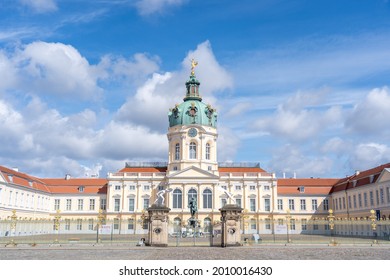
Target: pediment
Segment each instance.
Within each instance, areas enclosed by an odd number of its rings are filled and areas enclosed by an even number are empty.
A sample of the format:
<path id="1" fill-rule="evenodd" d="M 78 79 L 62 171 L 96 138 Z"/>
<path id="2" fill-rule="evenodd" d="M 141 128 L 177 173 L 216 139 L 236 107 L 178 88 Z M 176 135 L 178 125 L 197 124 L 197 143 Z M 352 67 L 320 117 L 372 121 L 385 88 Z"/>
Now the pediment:
<path id="1" fill-rule="evenodd" d="M 390 181 L 390 168 L 387 168 L 383 169 L 380 175 L 377 180 L 377 183 L 388 181 Z"/>
<path id="2" fill-rule="evenodd" d="M 197 179 L 195 178 L 204 179 L 219 179 L 219 177 L 209 172 L 194 166 L 191 166 L 168 176 L 167 177 L 167 178 L 172 179 Z"/>

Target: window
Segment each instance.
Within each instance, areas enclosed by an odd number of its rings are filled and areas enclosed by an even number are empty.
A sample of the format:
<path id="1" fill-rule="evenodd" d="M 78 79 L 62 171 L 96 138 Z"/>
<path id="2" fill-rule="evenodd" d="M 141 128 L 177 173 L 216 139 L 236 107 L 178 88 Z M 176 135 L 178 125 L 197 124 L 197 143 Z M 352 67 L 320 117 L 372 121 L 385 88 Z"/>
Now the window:
<path id="1" fill-rule="evenodd" d="M 118 198 L 117 197 L 114 201 L 114 211 L 118 211 L 116 212 L 120 211 L 120 199 Z"/>
<path id="2" fill-rule="evenodd" d="M 374 204 L 374 202 L 373 191 L 370 191 L 370 206 L 373 206 Z"/>
<path id="3" fill-rule="evenodd" d="M 291 219 L 290 222 L 290 230 L 295 230 L 295 219 Z"/>
<path id="4" fill-rule="evenodd" d="M 250 227 L 252 230 L 256 230 L 257 226 L 256 224 L 256 220 L 255 219 L 251 219 L 250 222 Z"/>
<path id="5" fill-rule="evenodd" d="M 302 231 L 306 231 L 307 229 L 307 219 L 302 219 L 301 222 L 301 229 Z"/>
<path id="6" fill-rule="evenodd" d="M 351 209 L 352 208 L 351 197 L 352 196 L 348 196 L 348 208 Z"/>
<path id="7" fill-rule="evenodd" d="M 298 189 L 300 193 L 304 193 L 305 191 L 305 187 L 304 186 L 300 186 L 299 188 L 298 186 Z"/>
<path id="8" fill-rule="evenodd" d="M 77 219 L 77 227 L 76 225 L 77 230 L 82 230 L 82 219 Z"/>
<path id="9" fill-rule="evenodd" d="M 266 198 L 264 199 L 265 211 L 269 211 L 267 212 L 271 211 L 270 206 L 270 199 L 268 198 Z"/>
<path id="10" fill-rule="evenodd" d="M 106 199 L 105 198 L 101 198 L 100 203 L 100 209 L 102 210 L 106 210 Z"/>
<path id="11" fill-rule="evenodd" d="M 93 219 L 89 219 L 88 222 L 88 228 L 89 230 L 93 230 L 94 228 L 94 220 Z"/>
<path id="12" fill-rule="evenodd" d="M 362 194 L 364 195 L 364 207 L 367 207 L 368 205 L 367 193 Z"/>
<path id="13" fill-rule="evenodd" d="M 289 199 L 289 210 L 295 210 L 294 199 Z"/>
<path id="14" fill-rule="evenodd" d="M 144 198 L 143 203 L 143 209 L 147 209 L 149 206 L 149 198 Z"/>
<path id="15" fill-rule="evenodd" d="M 78 189 L 79 192 L 84 192 L 84 186 L 79 186 Z"/>
<path id="16" fill-rule="evenodd" d="M 277 205 L 278 209 L 279 210 L 283 210 L 283 200 L 282 199 L 278 199 L 277 202 L 278 207 Z"/>
<path id="17" fill-rule="evenodd" d="M 89 208 L 89 210 L 95 210 L 95 199 L 90 199 Z"/>
<path id="18" fill-rule="evenodd" d="M 356 195 L 353 195 L 353 206 L 356 210 L 357 207 L 357 204 Z"/>
<path id="19" fill-rule="evenodd" d="M 267 218 L 265 220 L 265 228 L 266 230 L 270 230 L 271 228 L 271 219 Z"/>
<path id="20" fill-rule="evenodd" d="M 250 191 L 255 191 L 256 190 L 256 186 L 254 185 L 250 185 Z"/>
<path id="21" fill-rule="evenodd" d="M 134 219 L 128 219 L 128 230 L 134 230 Z"/>
<path id="22" fill-rule="evenodd" d="M 190 202 L 193 197 L 197 202 L 197 191 L 194 189 L 190 189 L 188 193 L 188 202 Z"/>
<path id="23" fill-rule="evenodd" d="M 135 191 L 135 185 L 130 185 L 129 188 L 130 191 Z"/>
<path id="24" fill-rule="evenodd" d="M 175 160 L 180 160 L 180 145 L 178 142 L 175 146 Z"/>
<path id="25" fill-rule="evenodd" d="M 359 208 L 362 208 L 362 197 L 360 192 L 358 195 L 358 202 Z"/>
<path id="26" fill-rule="evenodd" d="M 118 218 L 114 218 L 114 230 L 119 230 L 119 219 Z"/>
<path id="27" fill-rule="evenodd" d="M 208 142 L 206 145 L 206 160 L 210 160 L 210 145 Z"/>
<path id="28" fill-rule="evenodd" d="M 346 209 L 346 202 L 345 197 L 342 198 L 343 202 L 343 209 Z M 340 209 L 341 207 L 341 201 L 339 201 L 340 203 Z M 338 199 L 341 200 L 341 198 Z"/>
<path id="29" fill-rule="evenodd" d="M 133 198 L 129 198 L 129 210 L 130 212 L 134 212 L 135 208 L 135 199 Z"/>
<path id="30" fill-rule="evenodd" d="M 240 207 L 242 207 L 242 202 L 241 198 L 236 198 L 235 201 L 236 199 L 236 204 Z"/>
<path id="31" fill-rule="evenodd" d="M 221 207 L 224 207 L 227 203 L 227 199 L 223 198 L 221 200 Z"/>
<path id="32" fill-rule="evenodd" d="M 278 219 L 278 225 L 284 225 L 284 220 L 282 219 Z"/>
<path id="33" fill-rule="evenodd" d="M 378 207 L 379 203 L 379 191 L 378 190 L 374 191 L 376 192 L 376 204 Z"/>
<path id="34" fill-rule="evenodd" d="M 256 199 L 254 198 L 250 198 L 250 211 L 254 212 L 255 210 L 256 212 Z"/>
<path id="35" fill-rule="evenodd" d="M 387 201 L 389 204 L 390 200 L 390 187 L 386 187 L 387 197 Z"/>
<path id="36" fill-rule="evenodd" d="M 149 226 L 149 222 L 148 219 L 144 219 L 146 220 L 143 220 L 143 223 L 142 227 L 144 230 L 148 230 Z"/>
<path id="37" fill-rule="evenodd" d="M 70 230 L 70 219 L 65 219 L 65 230 Z"/>
<path id="38" fill-rule="evenodd" d="M 328 231 L 329 229 L 330 231 L 330 227 L 329 224 L 324 224 L 324 229 Z"/>
<path id="39" fill-rule="evenodd" d="M 338 209 L 338 200 L 336 198 L 335 201 L 336 202 L 335 205 L 337 211 Z"/>
<path id="40" fill-rule="evenodd" d="M 241 186 L 240 185 L 236 185 L 235 188 L 236 191 L 240 191 L 241 190 Z"/>
<path id="41" fill-rule="evenodd" d="M 14 205 L 16 206 L 17 205 L 18 197 L 18 192 L 16 192 L 15 195 Z"/>
<path id="42" fill-rule="evenodd" d="M 72 206 L 72 200 L 71 199 L 67 199 L 66 202 L 66 210 L 70 211 Z"/>
<path id="43" fill-rule="evenodd" d="M 300 202 L 300 209 L 304 211 L 306 211 L 306 200 L 305 199 L 301 199 Z"/>
<path id="44" fill-rule="evenodd" d="M 323 210 L 327 211 L 328 209 L 329 211 L 329 203 L 328 199 L 324 199 L 323 202 Z"/>
<path id="45" fill-rule="evenodd" d="M 264 191 L 269 191 L 270 190 L 270 186 L 269 185 L 265 185 L 264 187 Z"/>
<path id="46" fill-rule="evenodd" d="M 382 187 L 380 190 L 380 203 L 382 204 L 386 203 L 384 201 L 384 191 Z"/>
<path id="47" fill-rule="evenodd" d="M 318 224 L 313 224 L 313 230 L 318 230 L 319 228 Z"/>
<path id="48" fill-rule="evenodd" d="M 196 144 L 193 142 L 191 142 L 189 148 L 189 158 L 192 159 L 196 159 Z"/>
<path id="49" fill-rule="evenodd" d="M 119 185 L 115 185 L 115 190 L 117 191 L 121 189 L 121 186 Z"/>
<path id="50" fill-rule="evenodd" d="M 203 193 L 203 208 L 207 209 L 211 209 L 212 207 L 212 194 L 211 190 L 207 189 L 205 189 Z"/>
<path id="51" fill-rule="evenodd" d="M 312 210 L 315 211 L 318 209 L 317 199 L 312 199 Z"/>
<path id="52" fill-rule="evenodd" d="M 178 169 L 177 165 L 176 167 L 175 165 L 173 168 L 174 171 L 177 171 Z"/>
<path id="53" fill-rule="evenodd" d="M 78 199 L 78 210 L 81 211 L 83 210 L 83 199 Z"/>
<path id="54" fill-rule="evenodd" d="M 0 188 L 0 204 L 2 204 L 2 188 Z"/>
<path id="55" fill-rule="evenodd" d="M 182 191 L 179 189 L 175 189 L 173 192 L 173 208 L 178 209 L 182 208 Z"/>
<path id="56" fill-rule="evenodd" d="M 149 191 L 150 190 L 150 186 L 148 185 L 144 185 L 143 188 L 144 191 Z"/>
<path id="57" fill-rule="evenodd" d="M 59 210 L 60 208 L 60 199 L 55 199 L 54 210 Z"/>
<path id="58" fill-rule="evenodd" d="M 211 233 L 212 229 L 211 223 L 211 219 L 209 218 L 205 218 L 204 221 L 204 232 Z"/>

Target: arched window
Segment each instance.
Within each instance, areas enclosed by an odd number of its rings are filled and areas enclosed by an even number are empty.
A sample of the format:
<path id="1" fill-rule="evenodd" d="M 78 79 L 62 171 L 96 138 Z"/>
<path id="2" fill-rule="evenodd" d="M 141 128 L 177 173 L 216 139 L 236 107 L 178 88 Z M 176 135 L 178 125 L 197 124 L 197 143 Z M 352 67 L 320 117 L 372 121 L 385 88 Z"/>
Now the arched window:
<path id="1" fill-rule="evenodd" d="M 173 192 L 173 208 L 182 208 L 182 191 L 179 189 L 175 189 Z"/>
<path id="2" fill-rule="evenodd" d="M 196 144 L 193 142 L 191 142 L 189 148 L 189 158 L 192 159 L 196 159 Z"/>
<path id="3" fill-rule="evenodd" d="M 204 232 L 209 233 L 211 233 L 212 229 L 211 224 L 211 219 L 207 217 L 207 218 L 204 219 Z"/>
<path id="4" fill-rule="evenodd" d="M 197 196 L 197 191 L 194 189 L 190 189 L 188 193 L 188 202 L 192 199 L 190 198 L 195 198 L 196 201 L 198 201 Z"/>
<path id="5" fill-rule="evenodd" d="M 178 142 L 175 146 L 175 160 L 180 160 L 180 145 Z"/>
<path id="6" fill-rule="evenodd" d="M 212 207 L 212 194 L 211 190 L 207 189 L 203 191 L 203 208 L 207 209 L 211 209 Z"/>
<path id="7" fill-rule="evenodd" d="M 206 145 L 206 152 L 205 157 L 206 155 L 206 160 L 210 160 L 210 145 L 208 142 Z"/>

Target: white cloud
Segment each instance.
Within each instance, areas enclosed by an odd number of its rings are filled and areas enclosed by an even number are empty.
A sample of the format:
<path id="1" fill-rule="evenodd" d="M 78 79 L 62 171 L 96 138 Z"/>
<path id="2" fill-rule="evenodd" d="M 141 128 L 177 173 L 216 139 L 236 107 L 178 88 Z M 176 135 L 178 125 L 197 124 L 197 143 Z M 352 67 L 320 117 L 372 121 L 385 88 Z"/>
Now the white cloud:
<path id="1" fill-rule="evenodd" d="M 362 143 L 357 145 L 356 146 L 351 155 L 349 160 L 349 164 L 353 170 L 363 170 L 371 168 L 385 163 L 390 162 L 390 147 L 384 144 L 374 143 Z"/>
<path id="2" fill-rule="evenodd" d="M 290 98 L 285 102 L 279 105 L 276 111 L 273 115 L 263 117 L 257 120 L 254 125 L 255 128 L 276 137 L 281 136 L 287 141 L 303 141 L 313 137 L 316 137 L 327 129 L 338 126 L 343 114 L 341 107 L 337 106 L 332 106 L 328 108 L 315 108 L 309 109 L 308 107 L 318 104 L 321 99 L 313 92 L 311 95 L 298 92 L 298 93 Z M 318 95 L 322 95 L 321 91 Z"/>
<path id="3" fill-rule="evenodd" d="M 285 172 L 287 177 L 293 177 L 294 172 L 297 177 L 314 177 L 321 176 L 319 177 L 327 176 L 332 170 L 333 164 L 333 160 L 326 156 L 311 156 L 306 152 L 302 152 L 298 147 L 291 145 L 286 145 L 274 152 L 271 160 L 269 166 L 274 173 L 275 171 L 279 177 Z"/>
<path id="4" fill-rule="evenodd" d="M 58 9 L 55 1 L 53 0 L 20 0 L 21 4 L 27 6 L 37 13 L 44 13 L 56 11 Z"/>
<path id="5" fill-rule="evenodd" d="M 166 11 L 169 7 L 175 6 L 179 6 L 188 1 L 186 0 L 138 0 L 135 4 L 136 7 L 140 15 L 145 16 L 157 13 L 162 13 Z"/>
<path id="6" fill-rule="evenodd" d="M 371 135 L 377 138 L 381 136 L 390 136 L 388 126 L 389 126 L 388 121 L 390 118 L 390 91 L 388 87 L 384 87 L 382 88 L 376 88 L 369 92 L 365 99 L 356 104 L 351 113 L 347 119 L 345 125 L 348 130 L 362 135 L 369 136 Z"/>
<path id="7" fill-rule="evenodd" d="M 156 73 L 141 86 L 138 89 L 134 97 L 130 97 L 124 105 L 119 109 L 116 120 L 145 126 L 158 131 L 166 131 L 168 119 L 167 114 L 171 107 L 185 96 L 185 87 L 184 83 L 188 78 L 190 74 L 190 59 L 195 57 L 199 64 L 196 70 L 197 77 L 201 83 L 200 90 L 204 102 L 212 104 L 216 106 L 214 95 L 221 91 L 232 89 L 232 79 L 230 75 L 217 61 L 212 51 L 210 43 L 207 41 L 198 45 L 195 51 L 190 51 L 182 63 L 182 69 L 174 72 L 168 72 L 161 74 Z"/>

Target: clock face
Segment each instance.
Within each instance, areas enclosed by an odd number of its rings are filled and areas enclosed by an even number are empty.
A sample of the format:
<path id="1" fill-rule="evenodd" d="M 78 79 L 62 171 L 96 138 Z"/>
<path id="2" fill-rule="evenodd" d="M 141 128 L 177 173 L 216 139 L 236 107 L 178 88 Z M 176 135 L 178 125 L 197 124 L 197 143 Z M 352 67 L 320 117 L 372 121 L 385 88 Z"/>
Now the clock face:
<path id="1" fill-rule="evenodd" d="M 194 128 L 190 128 L 188 132 L 188 135 L 191 137 L 195 137 L 197 134 L 197 130 Z"/>

